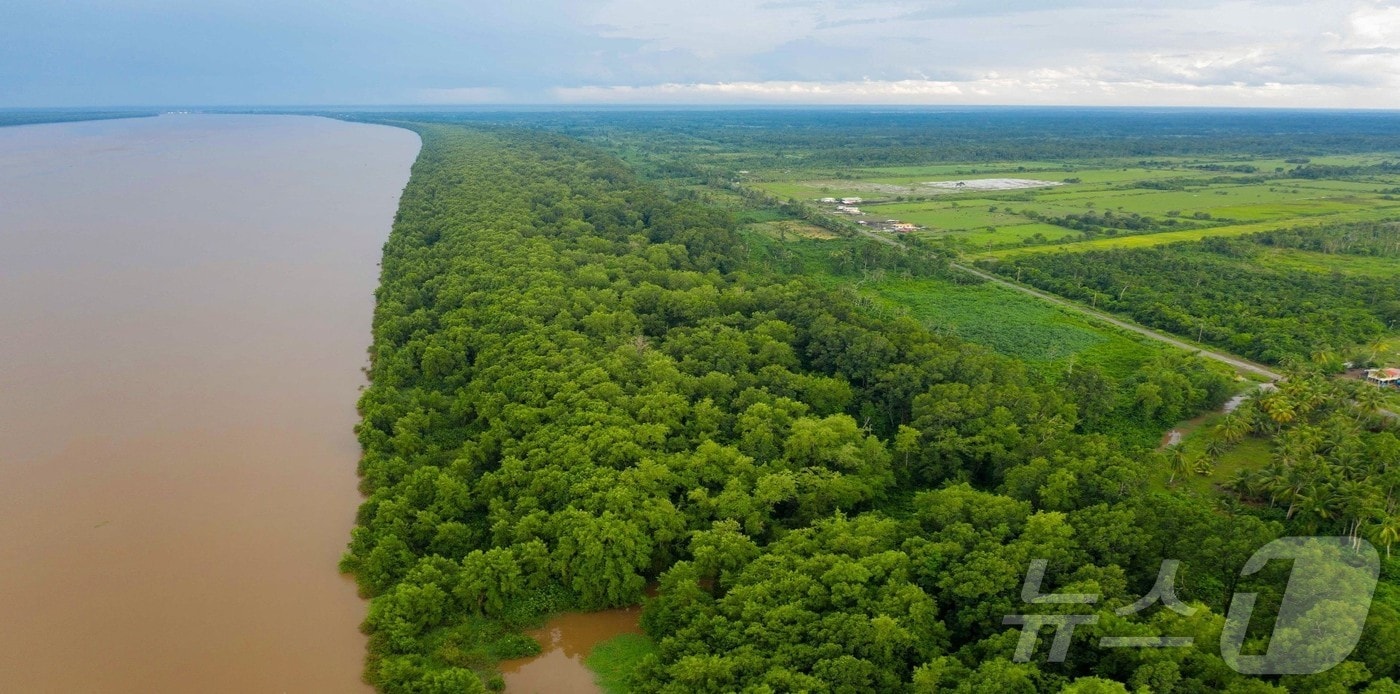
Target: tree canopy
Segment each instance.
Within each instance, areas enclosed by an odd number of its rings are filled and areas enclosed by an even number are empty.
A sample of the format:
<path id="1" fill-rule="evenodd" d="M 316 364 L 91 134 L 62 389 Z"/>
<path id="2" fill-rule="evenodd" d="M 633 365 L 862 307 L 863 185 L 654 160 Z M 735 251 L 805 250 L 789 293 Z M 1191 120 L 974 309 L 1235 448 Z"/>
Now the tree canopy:
<path id="1" fill-rule="evenodd" d="M 1030 560 L 1045 559 L 1052 571 L 1045 591 L 1102 593 L 1090 635 L 1160 627 L 1217 641 L 1240 561 L 1283 530 L 1280 521 L 1226 513 L 1147 488 L 1148 471 L 1165 458 L 1080 426 L 1097 381 L 1056 383 L 1008 358 L 939 334 L 910 319 L 867 310 L 849 293 L 754 266 L 730 215 L 700 202 L 666 194 L 613 157 L 564 136 L 491 127 L 419 124 L 424 145 L 385 249 L 367 388 L 359 403 L 363 503 L 343 565 L 370 599 L 367 680 L 386 693 L 477 691 L 490 684 L 495 661 L 538 651 L 519 628 L 550 612 L 637 604 L 654 584 L 642 621 L 660 651 L 643 663 L 633 684 L 637 691 L 1125 691 L 1273 691 L 1271 684 L 1238 675 L 1210 650 L 1075 651 L 1065 663 L 1014 662 L 1018 631 L 1001 620 L 1026 610 L 1019 593 Z M 1217 380 L 1168 365 L 1142 372 L 1133 384 L 1148 418 L 1190 415 L 1225 396 Z M 1136 622 L 1113 612 L 1151 590 L 1163 556 L 1182 560 L 1180 596 L 1199 608 L 1190 618 L 1164 612 Z M 1354 684 L 1399 674 L 1386 643 L 1376 642 L 1347 674 Z"/>

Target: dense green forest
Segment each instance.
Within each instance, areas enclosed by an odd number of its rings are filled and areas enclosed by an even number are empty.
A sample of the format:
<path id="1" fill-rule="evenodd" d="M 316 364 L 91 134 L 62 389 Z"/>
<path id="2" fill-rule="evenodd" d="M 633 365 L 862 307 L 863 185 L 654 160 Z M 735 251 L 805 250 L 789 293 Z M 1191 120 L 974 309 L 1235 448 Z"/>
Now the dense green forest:
<path id="1" fill-rule="evenodd" d="M 1240 238 L 1213 238 L 1158 247 L 1033 255 L 982 264 L 1003 275 L 1103 309 L 1127 315 L 1144 324 L 1198 340 L 1257 360 L 1276 364 L 1317 359 L 1339 371 L 1344 360 L 1365 363 L 1361 348 L 1387 335 L 1400 320 L 1400 285 L 1391 273 L 1349 274 L 1277 266 L 1258 260 L 1266 248 L 1299 248 L 1318 252 L 1395 257 L 1400 230 L 1395 224 L 1363 224 L 1274 231 Z"/>
<path id="2" fill-rule="evenodd" d="M 765 262 L 724 209 L 644 181 L 618 159 L 561 135 L 477 125 L 416 124 L 424 142 L 384 253 L 368 388 L 360 401 L 363 505 L 343 564 L 369 598 L 367 680 L 386 693 L 464 692 L 498 687 L 494 663 L 539 649 L 518 630 L 555 611 L 637 604 L 654 584 L 642 621 L 657 649 L 629 678 L 637 692 L 1102 691 L 1397 691 L 1400 625 L 1393 594 L 1373 611 L 1353 661 L 1320 675 L 1254 679 L 1235 673 L 1215 649 L 1242 562 L 1267 541 L 1304 523 L 1316 531 L 1370 535 L 1395 508 L 1380 485 L 1362 514 L 1267 509 L 1298 500 L 1240 480 L 1242 503 L 1217 508 L 1148 483 L 1169 457 L 1085 427 L 1085 419 L 1128 415 L 1091 404 L 1107 389 L 1096 372 L 1054 378 L 901 316 L 872 311 L 857 294 L 786 271 Z M 1098 624 L 1084 627 L 1064 663 L 1014 661 L 1019 630 L 1002 619 L 1031 609 L 1019 599 L 1028 564 L 1036 558 L 1049 562 L 1043 592 L 1096 593 Z M 1173 402 L 1172 418 L 1219 405 L 1228 384 L 1184 361 L 1144 372 L 1132 388 Z M 1152 589 L 1164 558 L 1181 559 L 1176 592 L 1195 612 L 1151 611 L 1141 619 L 1115 613 Z M 1196 636 L 1199 648 L 1102 651 L 1091 645 L 1102 635 L 1164 632 Z M 903 263 L 897 272 L 938 271 L 936 257 L 907 260 L 853 249 L 849 260 L 821 258 L 836 273 Z M 1386 448 L 1385 421 L 1358 413 L 1348 425 L 1369 432 L 1364 446 Z M 1262 572 L 1255 590 L 1276 601 L 1287 568 Z M 1325 406 L 1290 389 L 1287 396 L 1313 405 L 1306 422 L 1328 423 Z M 1309 454 L 1345 466 L 1335 447 L 1315 445 Z M 1267 422 L 1251 420 L 1247 436 L 1270 432 Z M 1310 487 L 1350 479 L 1338 472 Z M 1262 398 L 1251 412 L 1274 412 Z"/>
<path id="3" fill-rule="evenodd" d="M 696 168 L 748 169 L 826 167 L 841 170 L 863 167 L 929 163 L 1083 159 L 1114 157 L 1146 158 L 1229 154 L 1301 158 L 1330 153 L 1400 151 L 1393 114 L 1383 112 L 1295 111 L 1250 112 L 1220 109 L 1011 108 L 950 107 L 937 109 L 909 108 L 706 109 L 617 111 L 608 109 L 473 111 L 449 108 L 409 113 L 329 112 L 334 117 L 380 121 L 409 119 L 418 122 L 506 124 L 521 128 L 550 130 L 593 141 L 629 158 L 634 154 L 687 171 Z"/>
<path id="4" fill-rule="evenodd" d="M 35 124 L 117 119 L 154 116 L 158 114 L 154 111 L 100 110 L 73 109 L 0 109 L 0 127 Z"/>

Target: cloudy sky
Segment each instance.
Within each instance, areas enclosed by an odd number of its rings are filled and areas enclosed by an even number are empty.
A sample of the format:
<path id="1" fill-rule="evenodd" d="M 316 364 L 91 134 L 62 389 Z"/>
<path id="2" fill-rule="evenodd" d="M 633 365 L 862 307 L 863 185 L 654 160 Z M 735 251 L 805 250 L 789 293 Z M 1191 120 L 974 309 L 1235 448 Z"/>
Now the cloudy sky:
<path id="1" fill-rule="evenodd" d="M 572 0 L 0 0 L 0 106 L 402 104 L 1029 104 L 1365 107 L 1400 108 L 1400 0 Z"/>

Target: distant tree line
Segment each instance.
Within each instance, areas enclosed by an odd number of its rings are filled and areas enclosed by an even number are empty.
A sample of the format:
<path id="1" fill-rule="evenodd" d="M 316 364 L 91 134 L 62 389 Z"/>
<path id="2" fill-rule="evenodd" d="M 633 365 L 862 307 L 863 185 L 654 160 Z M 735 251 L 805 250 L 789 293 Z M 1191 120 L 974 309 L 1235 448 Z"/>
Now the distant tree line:
<path id="1" fill-rule="evenodd" d="M 1264 232 L 1252 235 L 1251 240 L 1261 245 L 1282 248 L 1292 248 L 1309 251 L 1333 254 L 1400 258 L 1400 222 L 1376 222 L 1301 227 Z"/>

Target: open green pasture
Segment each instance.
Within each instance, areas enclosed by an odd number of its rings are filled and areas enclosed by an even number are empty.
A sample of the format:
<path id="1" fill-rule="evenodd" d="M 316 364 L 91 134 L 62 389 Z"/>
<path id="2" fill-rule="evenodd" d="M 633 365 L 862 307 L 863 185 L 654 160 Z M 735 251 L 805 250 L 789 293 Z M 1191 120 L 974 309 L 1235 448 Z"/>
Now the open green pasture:
<path id="1" fill-rule="evenodd" d="M 900 279 L 868 284 L 864 287 L 891 305 L 901 307 L 933 329 L 950 333 L 1038 366 L 1061 367 L 1073 361 L 1082 364 L 1096 364 L 1116 378 L 1127 377 L 1165 348 L 1034 298 L 991 283 L 961 285 L 938 279 Z"/>
<path id="2" fill-rule="evenodd" d="M 986 228 L 978 228 L 956 231 L 927 233 L 926 236 L 952 238 L 964 246 L 976 249 L 987 249 L 1010 246 L 1019 246 L 1029 239 L 1037 239 L 1037 235 L 1047 241 L 1055 241 L 1079 236 L 1081 232 L 1053 225 L 1040 223 L 1024 223 L 1011 226 L 997 226 L 990 230 Z"/>
<path id="3" fill-rule="evenodd" d="M 934 180 L 940 178 L 979 175 L 995 175 L 1008 177 L 1012 175 L 1033 172 L 1062 170 L 1068 165 L 1064 162 L 1024 161 L 984 163 L 977 164 L 961 163 L 915 166 L 900 166 L 865 168 L 854 170 L 851 174 L 864 178 L 879 178 L 906 177 L 921 180 Z"/>
<path id="4" fill-rule="evenodd" d="M 1120 248 L 1140 248 L 1184 241 L 1195 241 L 1210 237 L 1228 237 L 1292 227 L 1303 227 L 1319 224 L 1378 221 L 1400 218 L 1400 210 L 1394 202 L 1384 205 L 1299 219 L 1241 224 L 1198 229 L 1108 237 L 1103 237 L 1078 243 L 1059 244 L 1002 249 L 985 253 L 980 256 L 1006 258 L 1025 254 L 1055 252 L 1074 252 Z"/>
<path id="5" fill-rule="evenodd" d="M 1267 465 L 1272 456 L 1271 445 L 1268 440 L 1257 438 L 1248 438 L 1231 446 L 1218 457 L 1213 468 L 1205 475 L 1189 473 L 1179 474 L 1169 483 L 1171 473 L 1166 464 L 1153 472 L 1153 485 L 1160 489 L 1173 488 L 1187 492 L 1201 498 L 1217 498 L 1220 494 L 1220 489 L 1242 470 L 1258 470 Z M 1211 434 L 1211 428 L 1222 416 L 1217 414 L 1209 416 L 1187 435 L 1181 444 L 1189 455 L 1198 456 L 1204 453 Z"/>
<path id="6" fill-rule="evenodd" d="M 1294 249 L 1276 248 L 1266 248 L 1257 262 L 1264 266 L 1279 269 L 1303 270 L 1316 272 L 1383 277 L 1400 277 L 1400 258 L 1394 258 L 1324 253 Z"/>
<path id="7" fill-rule="evenodd" d="M 987 198 L 955 201 L 930 201 L 888 204 L 867 206 L 866 211 L 871 214 L 909 222 L 934 229 L 951 231 L 1026 224 L 1029 220 L 1019 215 L 1007 212 L 1007 205 Z"/>
<path id="8" fill-rule="evenodd" d="M 1141 247 L 1220 236 L 1227 237 L 1293 226 L 1400 218 L 1400 175 L 1365 173 L 1333 179 L 1292 178 L 1286 175 L 1303 160 L 1220 158 L 1154 158 L 1151 162 L 1109 160 L 1075 162 L 1015 161 L 991 163 L 949 163 L 920 166 L 865 167 L 847 171 L 790 169 L 754 173 L 752 186 L 781 197 L 812 201 L 825 197 L 861 197 L 866 219 L 903 221 L 926 228 L 921 234 L 950 241 L 957 247 L 981 257 L 1057 251 Z M 926 182 L 982 179 L 1017 178 L 1059 183 L 1051 187 L 998 190 L 947 191 L 921 185 Z M 1340 261 L 1289 255 L 1279 261 L 1326 271 L 1371 273 L 1379 270 L 1366 263 L 1337 267 Z M 1312 157 L 1308 165 L 1365 166 L 1400 158 L 1386 153 Z M 1048 220 L 1074 215 L 1105 227 L 1096 234 L 1049 224 Z M 1110 212 L 1114 215 L 1136 215 L 1153 221 L 1152 229 L 1124 229 L 1137 223 L 1102 222 L 1097 219 Z"/>

